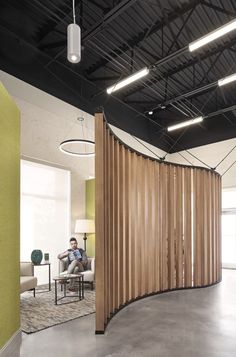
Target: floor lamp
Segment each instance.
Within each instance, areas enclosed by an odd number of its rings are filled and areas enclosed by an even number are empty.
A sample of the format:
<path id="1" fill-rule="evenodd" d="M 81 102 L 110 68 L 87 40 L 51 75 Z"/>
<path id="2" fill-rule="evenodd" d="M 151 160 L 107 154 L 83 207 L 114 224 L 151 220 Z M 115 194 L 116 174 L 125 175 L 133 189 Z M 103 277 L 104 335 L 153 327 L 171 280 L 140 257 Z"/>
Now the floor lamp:
<path id="1" fill-rule="evenodd" d="M 75 225 L 75 233 L 82 233 L 84 234 L 83 238 L 84 242 L 84 249 L 86 252 L 86 246 L 87 234 L 90 233 L 94 233 L 95 231 L 95 229 L 94 220 L 86 219 L 77 219 Z"/>

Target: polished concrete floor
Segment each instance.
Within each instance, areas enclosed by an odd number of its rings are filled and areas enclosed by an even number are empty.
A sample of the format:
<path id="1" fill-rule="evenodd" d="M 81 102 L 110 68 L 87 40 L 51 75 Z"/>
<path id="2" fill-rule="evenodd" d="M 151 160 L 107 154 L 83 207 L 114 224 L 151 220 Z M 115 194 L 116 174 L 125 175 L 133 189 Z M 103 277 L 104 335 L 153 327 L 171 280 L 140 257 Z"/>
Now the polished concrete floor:
<path id="1" fill-rule="evenodd" d="M 95 315 L 91 315 L 30 335 L 23 334 L 21 347 L 19 353 L 12 357 L 84 357 L 96 356 L 107 357 L 190 357 L 236 357 L 236 270 L 223 270 L 223 282 L 213 287 L 200 289 L 177 291 L 155 296 L 138 301 L 125 308 L 112 319 L 104 335 L 94 335 Z"/>

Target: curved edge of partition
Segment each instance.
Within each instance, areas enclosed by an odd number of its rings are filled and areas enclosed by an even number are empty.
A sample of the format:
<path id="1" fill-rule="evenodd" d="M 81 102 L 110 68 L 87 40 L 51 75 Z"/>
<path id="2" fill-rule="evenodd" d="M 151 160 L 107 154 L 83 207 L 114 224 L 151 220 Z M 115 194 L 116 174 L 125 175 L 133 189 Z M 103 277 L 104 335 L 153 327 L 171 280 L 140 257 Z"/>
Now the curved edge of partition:
<path id="1" fill-rule="evenodd" d="M 100 331 L 95 330 L 95 334 L 99 334 L 100 335 L 105 334 L 105 332 L 109 324 L 113 317 L 123 309 L 131 304 L 135 302 L 149 297 L 163 294 L 176 291 L 180 291 L 189 290 L 207 288 L 218 284 L 223 280 L 221 280 L 214 282 L 214 283 L 202 286 L 191 287 L 181 288 L 171 289 L 163 291 L 154 292 L 146 295 L 144 296 L 140 296 L 133 299 L 120 306 L 117 310 L 112 313 L 108 319 L 106 325 L 104 325 L 104 330 Z"/>

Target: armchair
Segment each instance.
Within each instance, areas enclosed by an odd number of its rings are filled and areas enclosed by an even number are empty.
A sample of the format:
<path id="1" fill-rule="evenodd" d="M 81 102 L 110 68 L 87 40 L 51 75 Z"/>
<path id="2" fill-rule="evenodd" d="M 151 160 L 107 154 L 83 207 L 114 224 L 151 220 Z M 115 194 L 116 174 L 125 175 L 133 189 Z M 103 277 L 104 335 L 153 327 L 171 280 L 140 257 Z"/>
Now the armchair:
<path id="1" fill-rule="evenodd" d="M 80 272 L 84 277 L 84 283 L 89 283 L 91 287 L 91 290 L 93 290 L 95 278 L 95 258 L 93 257 L 88 257 L 87 269 L 82 272 Z M 59 259 L 59 275 L 62 276 L 67 274 L 68 260 L 67 258 L 62 258 L 64 259 Z"/>
<path id="2" fill-rule="evenodd" d="M 35 296 L 35 289 L 37 285 L 37 279 L 34 275 L 34 271 L 33 266 L 31 262 L 20 262 L 20 293 L 22 293 L 29 290 L 33 290 L 34 298 Z"/>

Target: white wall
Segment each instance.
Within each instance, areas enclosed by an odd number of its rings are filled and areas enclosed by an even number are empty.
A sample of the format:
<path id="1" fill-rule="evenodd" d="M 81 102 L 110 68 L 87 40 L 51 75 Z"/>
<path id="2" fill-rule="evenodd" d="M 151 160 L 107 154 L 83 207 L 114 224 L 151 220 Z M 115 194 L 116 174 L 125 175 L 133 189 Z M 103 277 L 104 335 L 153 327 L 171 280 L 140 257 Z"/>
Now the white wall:
<path id="1" fill-rule="evenodd" d="M 224 173 L 236 160 L 236 138 L 219 142 L 212 144 L 206 145 L 188 150 L 188 152 L 184 151 L 179 152 L 186 158 L 194 165 L 208 167 L 204 165 L 192 156 L 188 153 L 190 153 L 192 154 L 212 168 L 218 167 L 216 169 L 217 172 L 222 175 L 222 187 L 236 187 L 236 163 L 230 168 L 228 172 Z M 185 160 L 177 153 L 169 155 L 165 158 L 169 161 L 176 162 L 187 165 L 190 164 Z M 218 165 L 220 162 L 235 146 L 235 148 L 225 159 L 219 166 Z"/>
<path id="2" fill-rule="evenodd" d="M 94 158 L 85 158 L 73 157 L 62 153 L 58 148 L 61 141 L 71 138 L 83 137 L 81 124 L 77 121 L 77 117 L 84 117 L 83 128 L 87 139 L 94 140 L 94 117 L 22 81 L 1 71 L 0 72 L 0 79 L 20 109 L 21 115 L 21 154 L 24 159 L 30 159 L 38 162 L 47 163 L 59 167 L 65 168 L 71 170 L 71 179 L 72 183 L 71 192 L 71 232 L 73 235 L 75 222 L 76 218 L 85 218 L 85 180 L 94 175 Z M 69 237 L 66 237 L 67 242 Z"/>
<path id="3" fill-rule="evenodd" d="M 236 138 L 215 143 L 194 148 L 186 151 L 182 151 L 178 153 L 170 154 L 166 155 L 166 161 L 178 163 L 186 165 L 190 165 L 192 164 L 196 166 L 215 168 L 217 166 L 216 172 L 222 175 L 222 187 L 236 187 Z M 115 127 L 111 126 L 111 127 L 114 132 L 122 141 L 130 146 L 136 150 L 145 154 L 152 157 L 157 158 L 155 154 L 160 157 L 164 157 L 165 152 L 149 144 L 138 139 L 138 141 L 131 135 Z M 218 165 L 223 158 L 228 154 L 230 150 L 235 148 L 225 159 L 219 166 Z M 224 173 L 235 161 L 235 163 L 228 172 Z M 145 147 L 141 145 L 144 143 Z M 147 146 L 151 151 L 146 148 Z"/>

